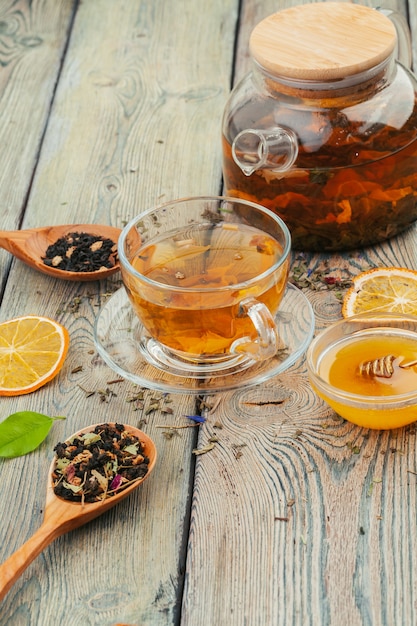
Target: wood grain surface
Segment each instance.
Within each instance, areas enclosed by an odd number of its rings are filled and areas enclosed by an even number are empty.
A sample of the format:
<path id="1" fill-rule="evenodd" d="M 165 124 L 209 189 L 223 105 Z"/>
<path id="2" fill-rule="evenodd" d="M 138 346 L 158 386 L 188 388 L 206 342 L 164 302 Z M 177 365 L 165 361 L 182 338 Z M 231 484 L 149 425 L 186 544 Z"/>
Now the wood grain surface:
<path id="1" fill-rule="evenodd" d="M 16 203 L 1 201 L 4 228 L 17 226 L 21 220 L 24 227 L 87 221 L 120 226 L 147 206 L 180 196 L 221 191 L 220 117 L 230 86 L 237 2 L 214 2 L 205 16 L 197 2 L 176 3 L 99 0 L 69 3 L 65 0 L 35 1 L 0 3 L 0 24 L 6 29 L 20 28 L 43 40 L 48 36 L 48 46 L 40 43 L 36 49 L 45 66 L 33 65 L 30 90 L 20 76 L 21 55 L 16 54 L 0 75 L 2 83 L 1 117 L 18 126 L 25 122 L 18 145 L 9 140 L 9 152 L 2 152 L 2 165 L 12 168 L 2 180 L 2 193 L 16 193 L 14 180 L 23 187 Z M 2 418 L 21 409 L 67 416 L 33 455 L 12 460 L 0 460 L 2 509 L 1 528 L 1 560 L 5 559 L 40 526 L 43 515 L 47 469 L 56 443 L 84 425 L 114 418 L 144 428 L 156 443 L 160 460 L 147 484 L 125 502 L 96 521 L 60 539 L 38 557 L 3 601 L 0 611 L 0 624 L 55 624 L 176 623 L 182 590 L 196 439 L 195 427 L 172 430 L 163 426 L 192 424 L 185 416 L 196 413 L 196 398 L 183 395 L 173 396 L 142 390 L 122 380 L 98 358 L 93 342 L 93 324 L 98 311 L 112 292 L 120 287 L 120 276 L 86 286 L 61 282 L 45 277 L 15 260 L 9 270 L 10 260 L 6 252 L 2 259 L 2 275 L 6 285 L 0 313 L 2 320 L 30 312 L 46 314 L 66 324 L 71 336 L 70 352 L 59 378 L 38 393 L 12 400 L 2 399 Z M 34 142 L 31 155 L 24 142 Z M 51 47 L 56 53 L 56 62 L 49 57 Z M 41 116 L 41 96 L 46 102 Z"/>
<path id="2" fill-rule="evenodd" d="M 397 626 L 417 624 L 416 512 L 417 466 L 415 425 L 389 432 L 367 431 L 344 422 L 317 398 L 309 386 L 303 359 L 285 373 L 260 386 L 201 398 L 145 390 L 119 378 L 98 356 L 93 341 L 93 324 L 100 308 L 121 284 L 119 275 L 99 283 L 74 284 L 44 276 L 2 251 L 0 257 L 2 282 L 0 320 L 29 313 L 49 315 L 64 324 L 71 334 L 70 351 L 60 376 L 36 393 L 18 398 L 2 398 L 0 421 L 15 411 L 32 410 L 67 419 L 56 423 L 46 441 L 32 455 L 0 461 L 0 561 L 5 560 L 42 524 L 47 472 L 55 444 L 86 424 L 115 419 L 140 427 L 157 443 L 158 465 L 141 489 L 104 516 L 54 542 L 28 568 L 0 605 L 0 626 L 112 626 L 123 623 L 132 626 Z M 159 0 L 0 0 L 0 165 L 0 212 L 3 230 L 52 224 L 98 222 L 119 227 L 141 210 L 165 199 L 222 192 L 220 118 L 231 87 L 249 69 L 248 40 L 254 24 L 277 10 L 296 4 L 295 0 L 215 0 L 203 6 L 196 0 L 169 2 Z M 321 276 L 339 276 L 344 282 L 363 269 L 380 264 L 417 268 L 416 228 L 380 246 L 341 255 L 294 254 L 293 270 L 305 266 L 316 282 L 302 285 L 315 311 L 317 332 L 340 316 L 340 292 L 319 281 Z M 417 35 L 417 10 L 413 0 L 391 0 L 383 5 L 401 10 Z M 202 410 L 207 422 L 198 428 L 186 417 Z M 206 454 L 192 453 L 211 444 Z"/>

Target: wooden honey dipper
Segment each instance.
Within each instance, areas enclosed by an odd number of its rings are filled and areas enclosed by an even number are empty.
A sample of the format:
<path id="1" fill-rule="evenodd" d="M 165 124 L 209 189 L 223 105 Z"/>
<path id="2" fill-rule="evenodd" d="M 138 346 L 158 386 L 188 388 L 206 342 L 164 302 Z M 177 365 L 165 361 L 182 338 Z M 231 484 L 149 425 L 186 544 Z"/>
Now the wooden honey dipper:
<path id="1" fill-rule="evenodd" d="M 391 354 L 373 360 L 369 360 L 361 363 L 359 367 L 359 371 L 361 375 L 373 377 L 391 378 L 394 372 L 394 362 L 398 357 Z M 408 368 L 417 365 L 417 359 L 409 361 L 404 361 L 398 364 L 400 368 Z"/>

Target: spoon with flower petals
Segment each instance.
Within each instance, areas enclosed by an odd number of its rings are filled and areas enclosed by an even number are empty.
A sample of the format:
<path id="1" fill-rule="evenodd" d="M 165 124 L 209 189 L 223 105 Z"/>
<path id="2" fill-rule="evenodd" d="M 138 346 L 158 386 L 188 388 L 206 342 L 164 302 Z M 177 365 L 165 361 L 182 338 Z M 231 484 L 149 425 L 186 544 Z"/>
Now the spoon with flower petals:
<path id="1" fill-rule="evenodd" d="M 119 264 L 117 258 L 117 243 L 121 230 L 113 226 L 94 224 L 72 224 L 70 225 L 47 226 L 37 228 L 13 231 L 0 231 L 0 246 L 28 265 L 39 271 L 57 278 L 73 281 L 91 281 L 105 278 L 119 270 Z M 115 252 L 112 258 L 114 265 L 109 268 L 103 267 L 94 271 L 73 271 L 63 270 L 53 266 L 45 264 L 43 260 L 45 256 L 47 248 L 61 238 L 74 232 L 92 235 L 112 240 L 115 244 Z"/>
<path id="2" fill-rule="evenodd" d="M 0 566 L 0 601 L 34 559 L 56 538 L 85 524 L 114 506 L 129 495 L 149 476 L 155 465 L 157 454 L 154 442 L 142 431 L 130 425 L 125 425 L 125 429 L 128 433 L 138 437 L 142 445 L 144 456 L 149 458 L 148 470 L 145 476 L 132 481 L 126 488 L 111 496 L 97 502 L 89 503 L 75 502 L 58 497 L 54 492 L 52 475 L 55 468 L 56 458 L 52 462 L 48 475 L 48 480 L 44 518 L 43 522 L 37 531 L 15 552 Z M 95 430 L 96 424 L 84 428 L 70 437 L 67 441 L 78 435 Z M 109 426 L 115 426 L 112 422 Z"/>

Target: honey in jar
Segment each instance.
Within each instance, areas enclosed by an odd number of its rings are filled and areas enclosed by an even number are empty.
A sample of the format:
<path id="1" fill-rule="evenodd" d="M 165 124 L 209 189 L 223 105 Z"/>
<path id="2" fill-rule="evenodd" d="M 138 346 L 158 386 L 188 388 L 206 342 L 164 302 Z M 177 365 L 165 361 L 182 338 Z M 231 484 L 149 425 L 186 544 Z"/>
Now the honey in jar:
<path id="1" fill-rule="evenodd" d="M 333 346 L 324 354 L 319 367 L 319 375 L 334 389 L 340 390 L 331 397 L 321 390 L 317 392 L 338 413 L 350 421 L 359 425 L 382 429 L 402 426 L 411 422 L 417 420 L 417 407 L 415 403 L 406 402 L 402 405 L 400 400 L 409 394 L 414 395 L 417 388 L 417 335 L 413 333 L 406 333 L 389 329 L 356 335 L 353 335 Z M 376 361 L 390 356 L 394 357 L 391 362 L 392 368 L 390 373 L 381 374 Z M 365 399 L 362 403 L 358 402 L 347 404 L 343 401 L 343 391 Z M 367 374 L 363 368 L 364 363 L 371 365 Z"/>
<path id="2" fill-rule="evenodd" d="M 349 317 L 339 321 L 317 334 L 310 346 L 307 355 L 307 371 L 312 388 L 339 415 L 352 423 L 366 428 L 381 429 L 399 428 L 417 420 L 417 320 L 415 316 L 387 313 L 376 314 L 368 313 Z"/>
<path id="3" fill-rule="evenodd" d="M 254 201 L 274 211 L 285 221 L 291 232 L 293 248 L 316 251 L 332 251 L 366 246 L 388 239 L 410 226 L 417 217 L 417 81 L 407 66 L 411 58 L 408 31 L 397 14 L 392 21 L 385 13 L 360 5 L 339 2 L 319 2 L 289 8 L 266 18 L 253 30 L 250 41 L 253 70 L 234 88 L 225 109 L 222 128 L 224 181 L 226 194 Z"/>

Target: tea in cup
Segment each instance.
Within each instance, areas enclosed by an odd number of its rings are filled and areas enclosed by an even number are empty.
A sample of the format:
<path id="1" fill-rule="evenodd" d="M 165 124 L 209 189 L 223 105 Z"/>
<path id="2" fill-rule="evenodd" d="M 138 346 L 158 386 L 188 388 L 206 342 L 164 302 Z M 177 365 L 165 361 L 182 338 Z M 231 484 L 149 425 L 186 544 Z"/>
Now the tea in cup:
<path id="1" fill-rule="evenodd" d="M 162 367 L 191 367 L 199 371 L 223 370 L 245 360 L 250 364 L 274 356 L 277 350 L 278 338 L 275 317 L 287 285 L 291 242 L 289 230 L 281 219 L 266 208 L 245 200 L 211 196 L 181 199 L 147 210 L 130 221 L 122 231 L 118 247 L 123 283 L 135 312 L 146 331 L 146 352 Z"/>

